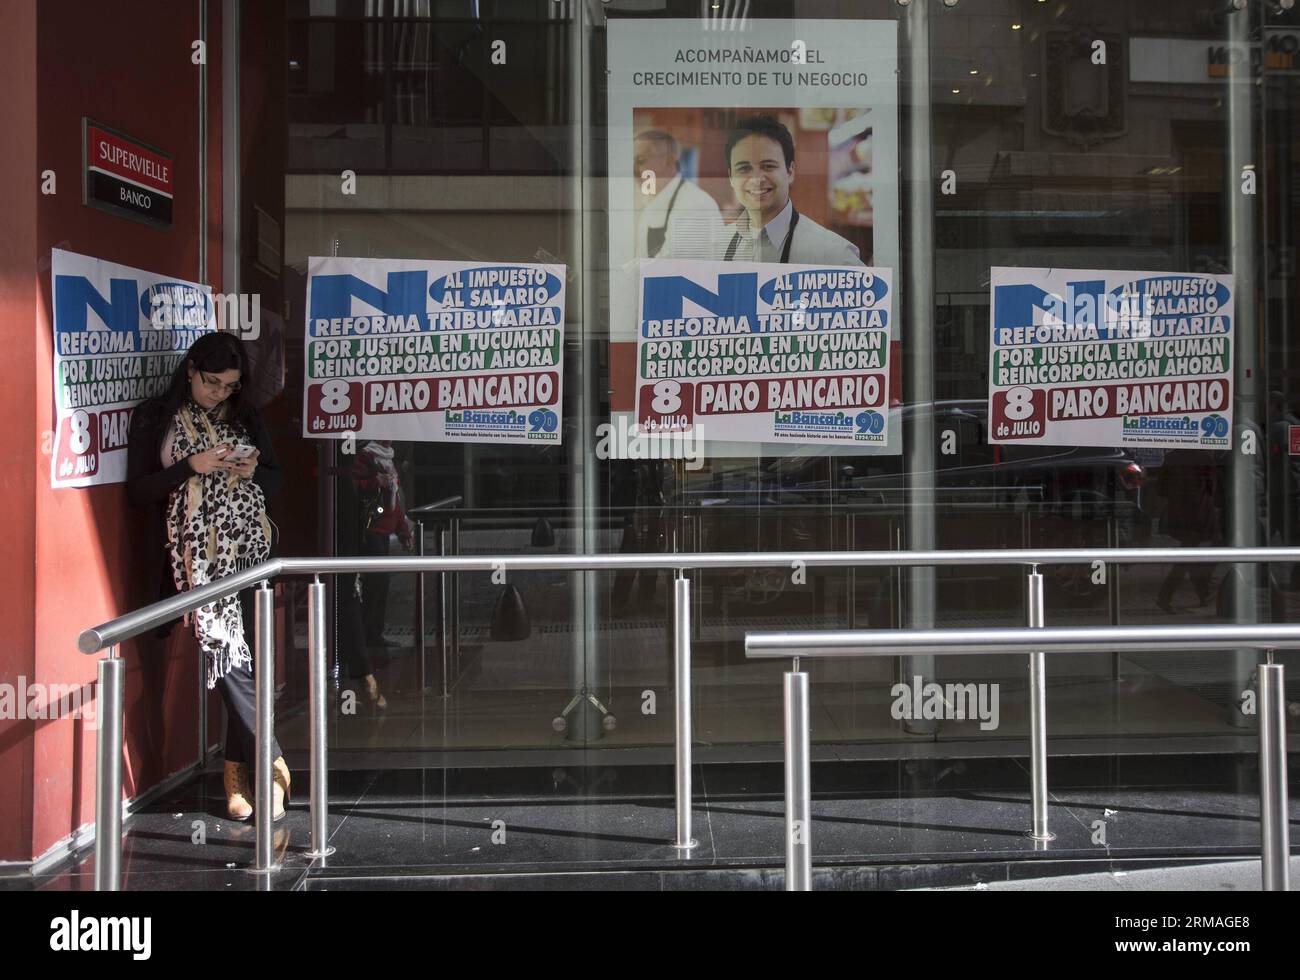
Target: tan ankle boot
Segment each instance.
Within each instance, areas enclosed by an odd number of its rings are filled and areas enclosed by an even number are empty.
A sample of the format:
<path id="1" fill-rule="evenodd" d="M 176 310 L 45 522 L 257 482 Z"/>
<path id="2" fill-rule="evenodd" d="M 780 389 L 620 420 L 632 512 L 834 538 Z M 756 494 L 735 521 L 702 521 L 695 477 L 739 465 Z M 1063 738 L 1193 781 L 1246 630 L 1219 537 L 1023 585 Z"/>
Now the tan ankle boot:
<path id="1" fill-rule="evenodd" d="M 373 674 L 365 675 L 364 681 L 366 688 L 367 698 L 370 704 L 374 709 L 382 711 L 386 709 L 387 703 L 385 698 L 379 688 L 377 680 Z"/>
<path id="2" fill-rule="evenodd" d="M 285 806 L 289 798 L 290 774 L 287 764 L 281 755 L 273 762 L 273 820 L 280 820 L 285 815 Z"/>
<path id="3" fill-rule="evenodd" d="M 252 816 L 253 808 L 250 801 L 251 791 L 248 785 L 248 770 L 246 764 L 226 761 L 224 765 L 223 781 L 227 802 L 227 811 L 230 819 L 238 821 L 246 821 Z"/>

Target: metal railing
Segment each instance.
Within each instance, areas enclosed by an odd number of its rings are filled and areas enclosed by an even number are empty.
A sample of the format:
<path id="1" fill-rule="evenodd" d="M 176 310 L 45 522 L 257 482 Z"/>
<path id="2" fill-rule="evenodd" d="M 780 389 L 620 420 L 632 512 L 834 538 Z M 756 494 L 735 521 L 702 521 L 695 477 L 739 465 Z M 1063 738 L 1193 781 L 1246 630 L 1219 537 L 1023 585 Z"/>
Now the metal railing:
<path id="1" fill-rule="evenodd" d="M 282 575 L 313 576 L 308 592 L 311 761 L 311 856 L 327 855 L 327 636 L 322 575 L 360 573 L 438 573 L 445 577 L 463 572 L 516 573 L 546 571 L 670 570 L 675 576 L 672 630 L 677 709 L 675 713 L 675 846 L 687 852 L 692 848 L 690 679 L 691 675 L 690 571 L 768 568 L 889 568 L 931 566 L 1020 566 L 1029 569 L 1031 586 L 1036 578 L 1037 600 L 1041 612 L 1041 565 L 1209 563 L 1238 564 L 1300 562 L 1300 548 L 1024 549 L 730 553 L 672 553 L 567 555 L 427 556 L 308 558 L 273 558 L 210 584 L 154 603 L 81 633 L 77 645 L 84 654 L 108 653 L 98 667 L 101 724 L 97 735 L 96 832 L 96 888 L 116 891 L 120 886 L 122 815 L 123 664 L 118 649 L 120 643 L 245 588 L 257 585 L 254 658 L 257 683 L 256 838 L 254 872 L 274 871 L 271 843 L 271 762 L 269 754 L 274 721 L 273 670 L 275 659 L 270 579 Z M 1033 745 L 1045 755 L 1045 712 L 1040 671 Z M 934 631 L 889 631 L 894 636 L 930 637 Z M 1045 803 L 1041 823 L 1036 816 L 1034 830 L 1046 832 Z"/>
<path id="2" fill-rule="evenodd" d="M 1272 662 L 1272 650 L 1300 648 L 1300 625 L 1244 625 L 1045 628 L 1042 623 L 1041 576 L 1034 572 L 1031 577 L 1030 628 L 818 631 L 814 632 L 747 632 L 745 652 L 750 659 L 790 659 L 793 667 L 783 677 L 786 852 L 786 891 L 811 891 L 812 818 L 808 673 L 800 670 L 800 658 L 858 658 L 917 655 L 1030 654 L 1032 839 L 1051 840 L 1047 819 L 1045 652 L 1109 652 L 1117 649 L 1161 651 L 1248 649 L 1268 651 L 1268 662 L 1258 665 L 1259 751 L 1263 889 L 1288 890 L 1289 827 L 1288 823 L 1285 678 L 1283 665 Z M 1036 578 L 1037 602 L 1033 599 Z"/>
<path id="3" fill-rule="evenodd" d="M 438 555 L 448 555 L 448 541 L 456 535 L 456 519 L 447 517 L 448 509 L 463 504 L 463 496 L 453 495 L 407 510 L 408 516 L 419 515 L 413 523 L 416 557 L 425 557 L 425 516 L 429 517 L 431 521 L 446 520 L 449 525 L 448 530 L 438 529 Z M 426 585 L 424 572 L 417 572 L 415 583 L 414 620 L 413 624 L 417 664 L 417 677 L 420 688 L 424 690 L 428 688 L 426 672 L 425 627 Z M 449 607 L 446 576 L 442 575 L 439 582 L 440 637 L 446 638 L 451 630 L 445 613 Z M 448 653 L 445 643 L 441 651 L 442 665 L 442 696 L 449 696 L 449 664 Z"/>

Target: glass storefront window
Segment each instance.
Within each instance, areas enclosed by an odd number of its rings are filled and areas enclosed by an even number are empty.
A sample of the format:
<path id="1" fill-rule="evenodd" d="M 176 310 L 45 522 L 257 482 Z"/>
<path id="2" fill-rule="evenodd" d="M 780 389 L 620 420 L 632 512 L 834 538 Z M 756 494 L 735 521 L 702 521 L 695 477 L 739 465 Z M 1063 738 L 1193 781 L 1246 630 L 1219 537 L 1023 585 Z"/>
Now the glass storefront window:
<path id="1" fill-rule="evenodd" d="M 561 442 L 550 446 L 396 440 L 377 447 L 429 552 L 500 554 L 1295 544 L 1300 418 L 1294 413 L 1295 205 L 1300 18 L 1265 4 L 1032 0 L 843 3 L 833 0 L 310 2 L 283 5 L 284 81 L 264 96 L 284 123 L 284 154 L 257 154 L 244 185 L 283 184 L 289 405 L 302 405 L 302 347 L 310 259 L 322 257 L 561 265 L 566 271 Z M 417 666 L 412 576 L 338 583 L 334 599 L 340 686 L 357 692 L 363 711 L 338 713 L 332 743 L 341 750 L 416 752 L 610 748 L 659 762 L 671 740 L 670 575 L 534 573 L 497 581 L 476 573 L 425 582 L 426 669 Z M 709 263 L 732 261 L 880 271 L 889 288 L 890 324 L 874 367 L 841 371 L 850 382 L 878 373 L 881 442 L 751 436 L 733 419 L 681 459 L 612 459 L 638 413 L 638 306 L 645 259 Z M 1079 279 L 1232 276 L 1231 341 L 1197 369 L 1230 387 L 1221 446 L 1139 439 L 999 442 L 991 416 L 993 291 L 1000 281 L 1046 281 L 1049 270 L 1080 270 Z M 1023 624 L 1024 575 L 1002 568 L 709 571 L 694 574 L 695 728 L 709 758 L 770 757 L 781 734 L 777 671 L 744 660 L 746 630 Z M 813 664 L 814 739 L 850 757 L 914 751 L 997 753 L 1022 742 L 1028 727 L 1027 676 L 1021 656 Z M 1050 659 L 1051 737 L 1123 751 L 1176 751 L 1251 723 L 1239 709 L 1255 658 L 1245 655 L 1117 652 Z M 1046 569 L 1049 624 L 1285 620 L 1296 600 L 1291 569 L 1079 565 Z M 317 550 L 361 554 L 402 548 L 399 526 L 373 531 L 372 495 L 357 471 L 369 439 L 317 442 L 319 485 L 297 487 L 292 505 L 320 512 Z M 900 717 L 896 685 L 930 682 L 997 685 L 998 719 Z M 367 672 L 388 704 L 368 712 Z M 355 193 L 339 192 L 342 171 L 356 175 Z"/>

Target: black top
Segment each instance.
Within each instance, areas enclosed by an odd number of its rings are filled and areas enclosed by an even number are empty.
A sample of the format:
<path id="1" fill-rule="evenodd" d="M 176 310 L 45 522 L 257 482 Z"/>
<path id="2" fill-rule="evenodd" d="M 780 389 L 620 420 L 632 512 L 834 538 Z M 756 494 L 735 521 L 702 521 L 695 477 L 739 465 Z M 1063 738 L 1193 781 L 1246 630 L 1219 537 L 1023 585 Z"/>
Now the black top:
<path id="1" fill-rule="evenodd" d="M 163 528 L 163 506 L 173 489 L 195 474 L 187 458 L 164 468 L 161 459 L 162 445 L 171 420 L 166 414 L 164 398 L 160 397 L 142 403 L 133 412 L 129 430 L 127 488 L 129 499 L 138 506 L 152 506 L 157 513 L 146 539 L 151 543 L 156 539 L 152 536 Z M 282 487 L 284 475 L 275 455 L 269 433 L 259 416 L 254 411 L 247 433 L 249 440 L 260 453 L 253 478 L 268 498 Z M 165 598 L 175 594 L 176 590 L 168 561 L 161 555 L 159 597 Z M 160 627 L 159 634 L 164 634 L 174 625 L 170 623 Z"/>
<path id="2" fill-rule="evenodd" d="M 173 489 L 195 474 L 186 458 L 164 468 L 161 459 L 162 447 L 171 419 L 165 416 L 165 405 L 162 398 L 156 398 L 139 405 L 133 413 L 129 430 L 127 487 L 130 500 L 137 505 L 164 503 Z M 283 473 L 276 458 L 269 434 L 259 415 L 253 413 L 247 436 L 260 454 L 253 478 L 268 498 L 279 490 L 283 482 Z"/>

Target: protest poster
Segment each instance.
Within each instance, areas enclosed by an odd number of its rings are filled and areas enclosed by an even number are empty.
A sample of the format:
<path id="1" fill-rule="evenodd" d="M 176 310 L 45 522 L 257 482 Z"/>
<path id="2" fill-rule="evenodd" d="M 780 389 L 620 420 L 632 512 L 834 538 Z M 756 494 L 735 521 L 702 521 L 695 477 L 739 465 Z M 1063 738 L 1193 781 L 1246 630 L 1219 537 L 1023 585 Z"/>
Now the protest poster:
<path id="1" fill-rule="evenodd" d="M 559 445 L 562 434 L 563 345 L 566 271 L 562 265 L 330 257 L 310 259 L 305 333 L 304 436 L 323 438 L 348 437 L 437 442 L 497 442 Z"/>
<path id="2" fill-rule="evenodd" d="M 705 277 L 710 263 L 728 261 L 895 268 L 899 253 L 897 24 L 892 20 L 761 20 L 746 24 L 743 32 L 701 32 L 698 19 L 610 18 L 608 25 L 608 226 L 611 419 L 635 420 L 641 345 L 637 312 L 647 260 L 691 260 Z M 756 173 L 741 168 L 736 135 L 757 122 L 781 143 L 781 167 L 766 174 L 770 185 L 755 189 Z M 738 247 L 737 234 L 766 203 L 776 200 L 776 241 L 759 256 Z M 746 456 L 764 452 L 747 439 L 732 444 L 709 429 L 709 456 Z M 851 446 L 853 454 L 898 453 L 900 441 Z M 896 376 L 886 392 L 885 407 L 897 414 L 902 389 Z M 891 322 L 892 363 L 898 372 L 901 337 Z M 838 440 L 825 440 L 821 451 L 841 453 Z M 773 452 L 793 451 L 784 439 Z"/>
<path id="3" fill-rule="evenodd" d="M 1195 273 L 995 267 L 991 269 L 991 311 L 989 439 L 991 443 L 1164 448 L 1227 448 L 1231 442 L 1232 413 L 1234 284 L 1232 275 Z"/>
<path id="4" fill-rule="evenodd" d="M 52 487 L 83 487 L 121 482 L 126 479 L 128 428 L 134 406 L 165 391 L 180 360 L 198 337 L 216 326 L 210 288 L 56 248 L 51 252 L 55 421 L 51 457 Z"/>
<path id="5" fill-rule="evenodd" d="M 682 432 L 706 439 L 746 443 L 795 441 L 884 447 L 889 441 L 888 392 L 892 294 L 889 270 L 861 267 L 834 268 L 747 262 L 698 262 L 654 259 L 644 262 L 637 347 L 636 424 L 643 433 Z"/>

